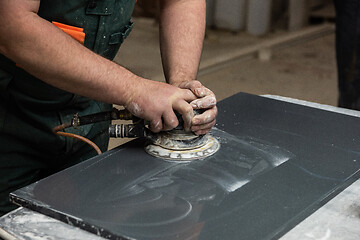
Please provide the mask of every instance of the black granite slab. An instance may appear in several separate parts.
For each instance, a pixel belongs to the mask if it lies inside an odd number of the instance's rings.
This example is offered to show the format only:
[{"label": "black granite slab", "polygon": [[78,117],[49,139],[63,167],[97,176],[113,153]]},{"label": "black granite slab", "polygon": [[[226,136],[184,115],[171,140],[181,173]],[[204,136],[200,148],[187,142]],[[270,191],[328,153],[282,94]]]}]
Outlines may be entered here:
[{"label": "black granite slab", "polygon": [[110,239],[208,239],[273,239],[281,236],[329,200],[359,177],[360,165],[360,118],[353,117],[252,95],[240,93],[219,103],[219,112],[217,128],[211,133],[221,142],[221,149],[213,156],[203,160],[193,161],[189,163],[171,162],[155,158],[146,154],[143,148],[144,141],[139,139],[77,165],[15,192],[10,197],[13,202]]}]

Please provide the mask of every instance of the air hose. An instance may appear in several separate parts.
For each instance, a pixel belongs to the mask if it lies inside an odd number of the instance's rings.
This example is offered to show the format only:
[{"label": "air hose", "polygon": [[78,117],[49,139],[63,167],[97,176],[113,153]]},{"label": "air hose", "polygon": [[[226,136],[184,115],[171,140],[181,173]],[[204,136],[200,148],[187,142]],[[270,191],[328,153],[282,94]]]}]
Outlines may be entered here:
[{"label": "air hose", "polygon": [[[96,113],[80,117],[78,114],[75,114],[71,121],[57,126],[52,129],[53,133],[59,136],[69,137],[80,140],[90,145],[98,154],[102,153],[99,147],[95,143],[88,139],[82,136],[76,134],[64,132],[65,129],[72,127],[76,129],[77,127],[85,125],[104,121],[115,120],[126,120],[141,121],[135,117],[126,109],[120,110],[113,108],[112,111]],[[122,124],[120,125],[116,125],[116,129],[121,129],[122,126],[123,131],[120,130],[123,134],[118,133],[117,136],[120,137],[137,137],[143,129],[140,126],[135,128],[136,124],[132,124],[126,125]],[[115,129],[115,127],[110,127],[109,130],[111,136],[113,132],[116,135],[112,129]],[[129,131],[132,129],[136,129],[136,131]],[[131,134],[132,132],[137,134]],[[125,133],[128,131],[130,133]]]}]

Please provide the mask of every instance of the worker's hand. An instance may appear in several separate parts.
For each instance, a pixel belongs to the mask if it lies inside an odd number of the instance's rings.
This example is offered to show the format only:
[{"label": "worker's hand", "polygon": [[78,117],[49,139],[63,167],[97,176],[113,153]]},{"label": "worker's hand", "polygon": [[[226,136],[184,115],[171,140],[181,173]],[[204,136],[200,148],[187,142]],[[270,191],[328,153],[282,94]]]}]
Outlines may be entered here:
[{"label": "worker's hand", "polygon": [[191,90],[194,95],[198,98],[194,100],[190,103],[193,109],[201,109],[206,110],[201,114],[195,116],[192,120],[192,125],[191,129],[195,134],[200,135],[205,134],[210,131],[213,126],[214,126],[216,122],[217,110],[216,103],[217,103],[215,95],[212,91],[205,87],[198,81],[192,80],[194,81],[186,81],[176,85],[183,89],[187,89]]},{"label": "worker's hand", "polygon": [[185,130],[190,131],[190,129],[193,117],[193,108],[189,103],[198,98],[189,90],[180,88],[169,84],[144,79],[140,79],[136,85],[129,93],[125,107],[134,115],[140,118],[150,121],[150,130],[154,132],[167,131],[177,127],[179,123],[174,111],[175,110],[181,114],[184,121],[184,126]]}]

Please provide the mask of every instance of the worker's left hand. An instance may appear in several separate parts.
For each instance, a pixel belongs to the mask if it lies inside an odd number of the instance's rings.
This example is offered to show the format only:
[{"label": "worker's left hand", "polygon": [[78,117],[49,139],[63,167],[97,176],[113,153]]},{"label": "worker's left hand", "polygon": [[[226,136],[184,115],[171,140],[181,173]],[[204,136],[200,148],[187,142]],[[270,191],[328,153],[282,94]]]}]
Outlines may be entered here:
[{"label": "worker's left hand", "polygon": [[194,80],[191,81],[187,81],[176,84],[179,88],[188,89],[192,91],[199,99],[194,100],[190,103],[193,109],[201,109],[206,110],[201,114],[195,116],[192,120],[192,125],[191,129],[195,134],[200,135],[208,133],[215,124],[216,122],[217,110],[216,103],[217,103],[215,95],[212,91],[205,87],[198,81]]}]

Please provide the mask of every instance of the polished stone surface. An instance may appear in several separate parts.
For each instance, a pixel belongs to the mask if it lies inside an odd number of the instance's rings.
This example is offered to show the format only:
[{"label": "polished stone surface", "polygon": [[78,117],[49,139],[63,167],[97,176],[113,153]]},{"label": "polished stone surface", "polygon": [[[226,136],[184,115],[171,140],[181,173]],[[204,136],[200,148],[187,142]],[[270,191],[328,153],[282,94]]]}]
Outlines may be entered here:
[{"label": "polished stone surface", "polygon": [[240,239],[266,239],[279,237],[305,218],[358,178],[360,166],[360,131],[359,127],[360,119],[353,117],[246,94],[238,94],[219,103],[218,127],[211,133],[221,142],[221,149],[213,156],[206,159],[185,163],[164,161],[147,155],[143,150],[144,141],[138,139],[121,147],[89,160],[13,193],[10,199],[19,204],[111,239]]}]

